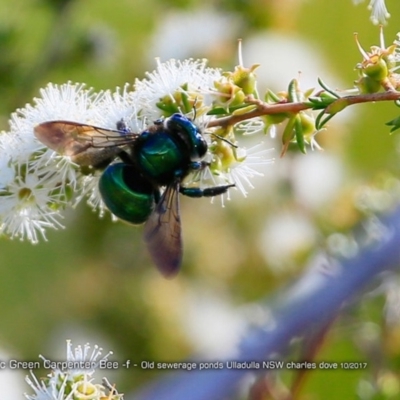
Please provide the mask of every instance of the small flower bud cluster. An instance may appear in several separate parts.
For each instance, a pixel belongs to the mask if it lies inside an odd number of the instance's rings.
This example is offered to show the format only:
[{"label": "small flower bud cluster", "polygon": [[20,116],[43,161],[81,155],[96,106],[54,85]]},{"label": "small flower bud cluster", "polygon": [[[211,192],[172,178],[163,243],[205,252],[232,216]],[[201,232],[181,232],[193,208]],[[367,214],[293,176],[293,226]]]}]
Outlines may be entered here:
[{"label": "small flower bud cluster", "polygon": [[[281,157],[283,157],[287,151],[290,143],[295,142],[302,153],[306,153],[306,144],[310,143],[312,148],[315,147],[320,148],[315,140],[315,136],[318,132],[316,126],[315,119],[311,112],[307,111],[301,111],[297,113],[290,112],[265,115],[263,118],[268,129],[274,129],[274,126],[286,121],[286,124],[282,136],[282,145]],[[301,91],[298,79],[294,79],[289,83],[287,92],[282,92],[276,94],[269,90],[266,94],[265,99],[266,103],[271,104],[275,104],[280,102],[285,103],[294,103],[305,102],[307,98],[312,94],[313,88],[304,92]]]},{"label": "small flower bud cluster", "polygon": [[360,77],[355,83],[356,86],[362,94],[376,93],[381,90],[397,90],[400,86],[400,75],[394,72],[397,69],[396,64],[399,60],[398,53],[397,55],[399,43],[396,42],[388,47],[385,46],[383,34],[383,29],[381,26],[380,42],[380,46],[371,46],[370,52],[365,51],[361,46],[356,35],[356,43],[363,57],[363,61],[357,65]]},{"label": "small flower bud cluster", "polygon": [[[45,366],[52,366],[52,372],[44,379],[38,380],[31,370],[30,376],[26,376],[26,381],[35,393],[32,395],[24,394],[28,400],[123,400],[123,395],[118,393],[115,388],[108,384],[107,379],[103,378],[103,384],[98,384],[94,383],[93,375],[99,363],[107,360],[111,352],[99,359],[103,350],[95,346],[91,353],[89,344],[86,344],[83,349],[79,346],[73,349],[70,341],[67,341],[67,356],[65,361],[53,362],[42,357]],[[68,367],[64,368],[65,364]]]}]

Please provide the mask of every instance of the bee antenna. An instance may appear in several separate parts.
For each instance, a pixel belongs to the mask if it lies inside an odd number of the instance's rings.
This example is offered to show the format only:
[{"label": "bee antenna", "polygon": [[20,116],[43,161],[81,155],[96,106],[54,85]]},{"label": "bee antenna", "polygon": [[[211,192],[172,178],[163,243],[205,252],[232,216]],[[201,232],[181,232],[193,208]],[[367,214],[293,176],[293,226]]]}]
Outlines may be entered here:
[{"label": "bee antenna", "polygon": [[210,134],[212,135],[216,138],[224,142],[225,142],[234,148],[238,148],[239,147],[227,139],[217,134],[213,133]]}]

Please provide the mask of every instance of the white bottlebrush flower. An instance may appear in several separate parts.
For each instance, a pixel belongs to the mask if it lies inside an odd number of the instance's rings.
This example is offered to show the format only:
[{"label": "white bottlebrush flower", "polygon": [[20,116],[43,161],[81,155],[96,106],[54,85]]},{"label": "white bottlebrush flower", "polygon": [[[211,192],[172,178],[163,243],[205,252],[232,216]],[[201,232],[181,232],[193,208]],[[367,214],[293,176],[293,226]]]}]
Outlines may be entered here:
[{"label": "white bottlebrush flower", "polygon": [[[31,370],[30,375],[26,377],[26,381],[35,393],[32,395],[24,394],[28,400],[73,400],[77,399],[94,400],[122,400],[123,395],[118,393],[114,388],[104,384],[95,384],[93,375],[100,362],[107,361],[112,352],[107,353],[105,356],[101,357],[102,349],[96,346],[92,349],[88,343],[82,348],[80,345],[73,349],[70,341],[67,341],[67,353],[65,361],[53,362],[40,355],[40,357],[43,361],[43,367],[52,369],[52,372],[44,379],[38,380]],[[108,382],[105,378],[102,382]]]},{"label": "white bottlebrush flower", "polygon": [[117,123],[123,121],[129,131],[135,133],[141,133],[152,121],[146,121],[144,117],[139,117],[139,112],[141,101],[137,93],[133,91],[133,87],[127,83],[122,89],[118,87],[113,91],[108,90],[102,93],[102,94],[92,111],[92,124],[102,128],[113,129],[117,129]]},{"label": "white bottlebrush flower", "polygon": [[[264,174],[259,171],[260,167],[273,163],[274,159],[267,156],[271,149],[266,149],[263,143],[253,146],[248,149],[244,148],[233,148],[230,144],[223,142],[219,142],[216,148],[211,145],[213,152],[206,157],[210,165],[203,170],[196,172],[187,179],[188,185],[199,185],[202,187],[216,186],[230,184],[234,184],[235,188],[245,197],[247,197],[248,189],[255,189],[251,181],[255,177],[260,177]],[[225,199],[225,195],[220,195],[221,203],[224,207]],[[226,198],[230,201],[230,192],[226,192]]]},{"label": "white bottlebrush flower", "polygon": [[59,221],[62,217],[59,210],[66,206],[67,196],[67,187],[77,189],[77,166],[65,158],[48,149],[34,137],[34,127],[42,122],[60,119],[85,122],[98,98],[82,85],[68,83],[60,86],[49,84],[46,88],[41,90],[41,97],[34,99],[35,105],[29,105],[16,111],[11,116],[9,133],[0,134],[0,147],[2,170],[0,177],[0,194],[1,198],[0,215],[1,222],[0,231],[13,238],[27,239],[34,243],[38,242],[38,234],[45,238],[45,230],[49,228],[56,229],[62,227]]},{"label": "white bottlebrush flower", "polygon": [[262,178],[263,174],[255,168],[258,168],[275,162],[273,158],[266,157],[268,153],[270,153],[271,149],[266,149],[262,142],[248,149],[241,149],[243,154],[239,157],[240,161],[236,161],[231,167],[229,172],[232,180],[235,185],[246,198],[247,194],[246,186],[251,189],[254,189],[251,179],[257,176]]},{"label": "white bottlebrush flower", "polygon": [[55,202],[61,206],[64,202],[64,196],[60,190],[55,190],[54,178],[49,175],[38,176],[29,163],[29,158],[32,154],[27,140],[23,141],[20,137],[11,133],[2,133],[0,137],[0,195],[1,199],[0,206],[0,232],[12,238],[17,237],[21,239],[27,239],[33,243],[37,243],[39,239],[38,234],[45,239],[45,230],[49,228],[58,228],[63,227],[59,221],[62,217],[56,207],[52,209],[51,204]]},{"label": "white bottlebrush flower", "polygon": [[[398,72],[400,68],[400,32],[396,33],[396,38],[393,43],[394,49],[395,47],[394,54],[389,54],[389,60],[392,64],[391,67],[390,72],[394,72],[398,73]],[[383,33],[380,34],[383,36]]]},{"label": "white bottlebrush flower", "polygon": [[102,97],[102,93],[98,94],[94,93],[91,89],[86,89],[84,84],[76,84],[69,82],[62,85],[48,84],[45,88],[40,90],[40,97],[34,99],[34,105],[29,104],[12,114],[10,122],[11,131],[31,142],[37,142],[33,135],[32,128],[36,125],[42,122],[61,119],[85,123],[90,123],[96,105]]},{"label": "white bottlebrush flower", "polygon": [[12,238],[17,237],[22,240],[26,239],[33,243],[39,242],[38,234],[45,239],[45,231],[49,228],[57,229],[63,227],[59,221],[62,217],[59,211],[51,208],[51,203],[57,202],[60,206],[64,203],[63,196],[54,192],[51,182],[48,186],[46,179],[41,179],[31,174],[27,174],[24,178],[18,177],[4,189],[0,189],[1,202],[0,211],[0,216],[2,223],[0,226],[0,231]]},{"label": "white bottlebrush flower", "polygon": [[174,112],[189,113],[193,112],[193,106],[196,102],[196,109],[200,109],[204,105],[210,108],[212,101],[211,94],[214,89],[214,82],[222,77],[219,69],[207,67],[207,60],[194,60],[190,59],[181,61],[172,59],[163,63],[157,58],[157,69],[151,73],[147,73],[147,78],[142,80],[136,80],[135,84],[135,88],[138,98],[138,102],[145,105],[141,111],[145,115],[152,121],[166,114],[162,111],[170,105],[172,113]]},{"label": "white bottlebrush flower", "polygon": [[[97,104],[102,94],[96,94],[91,90],[85,89],[84,84],[77,84],[68,83],[61,85],[48,84],[45,88],[40,90],[41,97],[34,99],[35,106],[29,104],[13,113],[10,121],[11,133],[21,140],[27,149],[21,160],[22,163],[28,163],[35,171],[35,173],[41,176],[49,174],[53,174],[61,167],[70,171],[62,173],[67,181],[62,181],[61,186],[75,184],[76,174],[76,164],[69,162],[68,157],[56,155],[53,151],[49,150],[35,138],[34,133],[35,126],[44,122],[56,120],[64,120],[85,123],[91,123],[93,114]],[[43,154],[37,155],[38,150]],[[60,165],[60,159],[64,160]],[[12,159],[16,159],[15,154]]]},{"label": "white bottlebrush flower", "polygon": [[18,148],[18,140],[12,135],[6,132],[0,132],[0,154],[2,155],[0,158],[0,191],[8,186],[15,178],[16,173],[15,168],[11,165],[10,161],[12,156],[12,149]]},{"label": "white bottlebrush flower", "polygon": [[45,238],[45,230],[51,228],[60,228],[61,210],[68,205],[75,205],[88,193],[90,206],[100,209],[100,215],[104,214],[105,207],[98,193],[97,185],[100,174],[95,172],[83,175],[78,165],[71,161],[70,157],[57,153],[47,148],[34,137],[34,126],[47,121],[62,120],[89,124],[115,130],[117,122],[124,118],[132,131],[143,131],[143,124],[135,118],[135,103],[127,86],[122,91],[95,93],[91,90],[87,90],[82,84],[67,83],[63,85],[50,84],[40,91],[41,97],[34,99],[34,105],[28,104],[11,115],[10,123],[11,131],[0,135],[1,170],[0,177],[0,194],[2,201],[0,208],[0,231],[11,237],[18,237],[36,243],[39,235]]},{"label": "white bottlebrush flower", "polygon": [[[97,209],[102,217],[106,209],[98,189],[98,183],[101,171],[78,165],[74,157],[57,153],[43,145],[34,135],[35,127],[41,123],[60,120],[95,126],[101,128],[137,134],[143,132],[157,120],[168,117],[175,113],[181,113],[190,116],[203,132],[209,145],[207,154],[203,161],[210,162],[209,168],[204,162],[200,175],[194,171],[187,180],[205,187],[207,179],[213,186],[234,184],[243,194],[247,194],[246,187],[253,187],[249,179],[260,174],[250,166],[254,162],[265,164],[271,161],[261,158],[261,153],[246,152],[240,148],[233,132],[231,137],[222,138],[215,131],[217,116],[207,114],[213,107],[217,107],[214,102],[218,96],[223,97],[228,94],[218,92],[216,82],[224,81],[223,90],[234,83],[218,69],[207,67],[206,60],[188,60],[183,61],[170,60],[164,63],[158,61],[157,69],[142,80],[137,80],[132,91],[129,84],[115,90],[96,93],[80,84],[49,85],[40,91],[41,96],[34,99],[34,105],[27,105],[13,113],[10,120],[10,132],[0,134],[0,195],[2,199],[0,207],[0,232],[36,243],[40,236],[45,237],[45,229],[61,227],[62,210],[67,206],[74,206],[85,197],[92,208]],[[263,129],[258,120],[242,124],[241,129],[234,129],[241,135]],[[52,138],[51,145],[58,142],[57,131],[43,129],[43,138]],[[70,139],[71,143],[78,144],[74,137],[76,130],[69,135],[60,137]],[[214,122],[214,128],[208,128],[210,122]],[[71,149],[65,145],[65,150]]]},{"label": "white bottlebrush flower", "polygon": [[[384,0],[371,0],[368,6],[368,7],[371,11],[371,21],[375,24],[384,24],[386,23],[388,18],[390,18],[390,15],[386,7],[385,2]],[[365,0],[353,0],[353,3],[357,5],[358,4],[364,1]]]}]

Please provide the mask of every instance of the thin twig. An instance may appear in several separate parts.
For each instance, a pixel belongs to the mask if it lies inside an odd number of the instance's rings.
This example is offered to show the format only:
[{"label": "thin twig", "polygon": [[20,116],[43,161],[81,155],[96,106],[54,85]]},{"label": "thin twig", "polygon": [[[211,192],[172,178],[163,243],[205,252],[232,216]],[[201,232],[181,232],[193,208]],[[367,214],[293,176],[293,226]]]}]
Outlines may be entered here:
[{"label": "thin twig", "polygon": [[[208,125],[208,127],[223,127],[232,126],[243,121],[265,115],[269,115],[283,113],[291,113],[295,114],[301,111],[312,108],[312,105],[308,102],[284,102],[273,104],[269,104],[253,98],[248,98],[247,103],[256,107],[254,110],[241,114],[234,114],[211,121]],[[347,106],[364,103],[386,101],[395,101],[400,99],[400,92],[396,91],[388,91],[380,93],[366,94],[346,96],[340,98],[329,105],[326,110],[329,115],[329,110],[334,108],[337,101],[346,102]]]}]

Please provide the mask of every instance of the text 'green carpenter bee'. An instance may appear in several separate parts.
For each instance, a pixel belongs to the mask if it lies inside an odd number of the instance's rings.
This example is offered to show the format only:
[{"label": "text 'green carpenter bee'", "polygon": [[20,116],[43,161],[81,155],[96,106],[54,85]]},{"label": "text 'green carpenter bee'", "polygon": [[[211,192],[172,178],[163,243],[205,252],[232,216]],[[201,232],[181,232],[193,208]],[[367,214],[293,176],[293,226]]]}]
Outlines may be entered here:
[{"label": "text 'green carpenter bee'", "polygon": [[178,272],[182,259],[182,247],[181,224],[179,209],[179,193],[192,197],[211,197],[225,193],[234,184],[205,188],[185,187],[180,184],[190,172],[203,169],[208,165],[204,160],[208,146],[200,130],[192,121],[182,114],[177,113],[168,118],[156,121],[144,131],[140,133],[131,133],[122,120],[117,125],[117,130],[111,130],[69,121],[51,121],[42,123],[35,127],[35,136],[46,146],[62,155],[70,156],[72,161],[82,166],[88,166],[105,169],[99,180],[99,188],[103,201],[111,212],[120,219],[133,224],[145,223],[144,238],[150,253],[156,265],[164,276],[171,277]]}]

